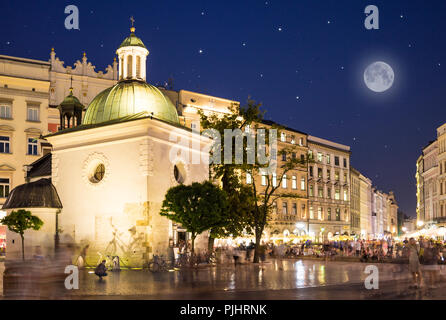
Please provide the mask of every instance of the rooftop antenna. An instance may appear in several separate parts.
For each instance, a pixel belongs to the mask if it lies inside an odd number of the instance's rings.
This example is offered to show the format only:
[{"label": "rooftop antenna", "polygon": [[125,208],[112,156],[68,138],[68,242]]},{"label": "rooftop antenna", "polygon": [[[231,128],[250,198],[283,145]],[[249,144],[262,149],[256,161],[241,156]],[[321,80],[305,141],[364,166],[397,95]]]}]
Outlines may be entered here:
[{"label": "rooftop antenna", "polygon": [[70,89],[70,94],[74,93],[73,92],[73,86],[72,85],[73,79],[72,75],[71,78],[70,88],[69,91]]}]

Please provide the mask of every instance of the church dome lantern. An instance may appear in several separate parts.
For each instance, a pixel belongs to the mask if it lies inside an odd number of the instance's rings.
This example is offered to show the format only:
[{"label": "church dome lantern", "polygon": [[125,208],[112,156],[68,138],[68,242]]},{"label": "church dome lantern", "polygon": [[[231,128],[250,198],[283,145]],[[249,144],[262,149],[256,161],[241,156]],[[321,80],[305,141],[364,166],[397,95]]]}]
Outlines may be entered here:
[{"label": "church dome lantern", "polygon": [[119,47],[116,52],[118,56],[119,66],[119,80],[139,80],[146,81],[146,59],[149,53],[142,40],[135,35],[135,28],[133,25],[135,19],[131,18],[132,23],[132,27],[130,28],[131,34],[126,38],[124,40]]},{"label": "church dome lantern", "polygon": [[176,107],[169,98],[162,93],[158,88],[146,82],[146,59],[149,52],[146,48],[141,40],[135,34],[135,29],[133,25],[134,20],[131,18],[132,23],[131,34],[122,43],[116,52],[119,58],[119,81],[114,86],[103,91],[94,98],[89,105],[83,120],[83,125],[92,125],[114,121],[125,121],[138,118],[151,117],[177,125],[179,124],[179,119]]},{"label": "church dome lantern", "polygon": [[69,95],[65,98],[57,108],[58,108],[60,115],[60,130],[81,125],[82,119],[82,114],[85,109],[84,105],[81,103],[77,97],[73,95],[73,89],[71,86]]}]

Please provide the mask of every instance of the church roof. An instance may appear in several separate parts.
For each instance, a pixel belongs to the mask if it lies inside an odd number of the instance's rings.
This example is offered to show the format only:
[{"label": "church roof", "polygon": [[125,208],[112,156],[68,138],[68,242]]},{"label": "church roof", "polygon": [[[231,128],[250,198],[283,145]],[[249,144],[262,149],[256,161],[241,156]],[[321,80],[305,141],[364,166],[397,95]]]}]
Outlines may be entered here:
[{"label": "church roof", "polygon": [[27,166],[29,167],[29,168],[27,172],[27,177],[30,178],[42,177],[47,176],[51,176],[51,166],[52,154],[48,153],[31,164]]},{"label": "church roof", "polygon": [[5,203],[2,208],[5,209],[32,208],[61,208],[63,207],[56,189],[52,184],[50,179],[45,179],[45,178],[37,181],[20,185],[13,189],[10,193]]},{"label": "church roof", "polygon": [[96,124],[129,117],[141,118],[149,116],[174,124],[179,124],[178,114],[176,108],[168,97],[167,97],[157,88],[143,81],[133,80],[126,80],[119,82],[114,86],[103,91],[95,97],[88,107],[83,120],[83,125],[87,125]]},{"label": "church roof", "polygon": [[125,38],[121,44],[118,49],[123,47],[132,46],[138,46],[147,49],[141,39],[135,35],[134,30],[134,28],[131,29],[131,34],[127,37]]}]

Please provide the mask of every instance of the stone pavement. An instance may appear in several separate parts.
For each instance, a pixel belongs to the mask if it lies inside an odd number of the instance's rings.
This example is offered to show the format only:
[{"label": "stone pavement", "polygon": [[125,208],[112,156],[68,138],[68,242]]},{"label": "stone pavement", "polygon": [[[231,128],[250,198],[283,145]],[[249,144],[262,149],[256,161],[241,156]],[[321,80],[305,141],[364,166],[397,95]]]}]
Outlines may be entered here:
[{"label": "stone pavement", "polygon": [[[347,262],[328,262],[309,260],[272,260],[262,266],[256,264],[240,265],[235,267],[231,265],[153,274],[149,271],[139,270],[123,270],[119,272],[110,272],[104,281],[99,281],[90,269],[80,271],[80,288],[65,299],[163,299],[168,300],[181,299],[279,299],[283,300],[292,299],[423,299],[437,299],[446,298],[446,292],[443,288],[435,289],[408,290],[409,284],[407,265],[383,264],[374,264],[379,268],[380,286],[379,290],[366,290],[364,286],[364,279],[368,276],[364,271],[368,264]],[[0,280],[2,271],[0,262]]]},{"label": "stone pavement", "polygon": [[[285,299],[285,295],[273,291],[284,290],[291,290],[307,288],[318,288],[332,286],[350,286],[354,284],[364,287],[364,280],[367,276],[364,271],[367,264],[344,262],[329,262],[305,260],[273,260],[263,266],[256,265],[220,266],[212,268],[153,274],[148,271],[142,271],[124,270],[120,272],[111,272],[101,283],[93,273],[82,272],[80,276],[80,290],[75,292],[75,297],[98,296],[130,296],[134,297],[141,296],[152,299],[184,299],[189,296],[200,299],[210,298],[213,293],[218,298],[227,295],[240,294],[245,296],[270,294]],[[379,268],[381,281],[398,280],[407,279],[408,273],[405,266],[389,264],[375,264]],[[351,298],[357,298],[356,292]],[[241,292],[248,292],[246,295]]]}]

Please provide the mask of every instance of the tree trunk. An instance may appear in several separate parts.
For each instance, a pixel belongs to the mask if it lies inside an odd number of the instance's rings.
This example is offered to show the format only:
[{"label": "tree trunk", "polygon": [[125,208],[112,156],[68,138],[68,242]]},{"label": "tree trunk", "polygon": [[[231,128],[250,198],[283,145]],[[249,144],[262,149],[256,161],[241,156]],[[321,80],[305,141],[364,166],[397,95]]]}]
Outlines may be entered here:
[{"label": "tree trunk", "polygon": [[194,252],[194,248],[196,235],[192,234],[191,249],[191,253],[190,262],[191,266],[193,266],[195,261]]},{"label": "tree trunk", "polygon": [[213,250],[215,238],[211,237],[212,236],[209,236],[208,243],[208,252],[209,254],[213,252]]},{"label": "tree trunk", "polygon": [[24,241],[24,236],[23,234],[19,235],[21,236],[22,244],[22,260],[25,261]]},{"label": "tree trunk", "polygon": [[255,247],[254,258],[253,262],[255,263],[259,263],[260,253],[260,245],[262,234],[263,231],[256,229],[255,234],[255,240],[256,238]]}]

